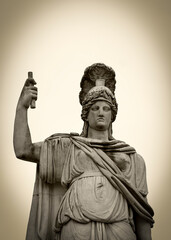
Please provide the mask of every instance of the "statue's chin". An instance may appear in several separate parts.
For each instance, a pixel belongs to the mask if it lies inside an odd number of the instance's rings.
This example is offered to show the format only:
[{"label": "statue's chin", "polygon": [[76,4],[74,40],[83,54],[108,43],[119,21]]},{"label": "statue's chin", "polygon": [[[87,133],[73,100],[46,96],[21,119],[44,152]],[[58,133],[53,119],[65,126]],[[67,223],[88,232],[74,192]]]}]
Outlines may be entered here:
[{"label": "statue's chin", "polygon": [[98,122],[97,127],[96,125],[96,130],[100,131],[104,131],[108,129],[108,125],[107,127],[106,124],[103,122]]}]

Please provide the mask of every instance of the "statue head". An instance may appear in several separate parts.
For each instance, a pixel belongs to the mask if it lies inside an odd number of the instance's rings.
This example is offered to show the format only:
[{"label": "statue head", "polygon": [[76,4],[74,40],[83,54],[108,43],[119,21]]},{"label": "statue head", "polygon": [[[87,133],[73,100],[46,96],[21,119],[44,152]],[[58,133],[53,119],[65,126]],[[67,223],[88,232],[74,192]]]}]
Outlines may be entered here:
[{"label": "statue head", "polygon": [[110,105],[109,106],[108,102],[102,100],[98,100],[90,107],[86,121],[87,123],[88,121],[88,127],[91,129],[90,132],[93,130],[98,131],[106,131],[104,132],[108,131],[110,125],[112,121],[112,113]]},{"label": "statue head", "polygon": [[81,116],[84,122],[84,124],[83,131],[81,135],[85,137],[87,137],[88,127],[88,120],[87,122],[89,112],[91,107],[98,101],[103,101],[107,103],[110,107],[112,116],[111,118],[111,122],[108,130],[109,132],[109,139],[113,139],[112,134],[112,122],[115,121],[117,113],[118,107],[114,94],[116,81],[115,78],[115,73],[112,68],[109,67],[104,64],[100,63],[98,63],[90,66],[86,68],[80,84],[81,88],[80,95],[79,93],[80,102],[82,106],[82,112]]}]

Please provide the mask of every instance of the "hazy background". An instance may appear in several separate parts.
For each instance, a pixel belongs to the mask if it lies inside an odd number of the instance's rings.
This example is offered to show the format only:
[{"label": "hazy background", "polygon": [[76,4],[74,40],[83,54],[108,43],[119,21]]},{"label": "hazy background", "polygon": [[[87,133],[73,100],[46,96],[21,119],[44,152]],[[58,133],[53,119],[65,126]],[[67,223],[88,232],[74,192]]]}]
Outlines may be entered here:
[{"label": "hazy background", "polygon": [[80,117],[81,108],[78,99],[80,80],[86,67],[96,62],[102,62],[114,68],[117,80],[116,95],[119,106],[119,110],[116,122],[113,125],[115,138],[123,140],[135,147],[144,158],[147,166],[147,175],[149,190],[149,201],[155,212],[155,224],[153,230],[153,240],[169,240],[171,235],[170,218],[171,211],[170,202],[171,194],[170,189],[171,179],[170,148],[171,112],[170,108],[171,98],[170,94],[171,88],[170,78],[171,72],[170,68],[171,60],[171,2],[164,0],[146,0],[142,1],[134,0],[121,1],[111,0],[88,0],[84,1],[72,0],[32,0],[28,1],[10,0],[0,0],[0,15],[0,72],[1,82],[0,105],[1,109],[0,126],[1,137],[0,142],[1,148],[0,171],[0,238],[4,240],[24,240],[30,209],[36,169],[35,164],[22,161],[15,158],[12,139],[14,118],[17,101],[28,71],[33,71],[39,90],[39,98],[36,104],[37,108],[29,111],[29,120],[33,142],[42,141],[48,136],[56,132],[81,132],[83,123]]}]

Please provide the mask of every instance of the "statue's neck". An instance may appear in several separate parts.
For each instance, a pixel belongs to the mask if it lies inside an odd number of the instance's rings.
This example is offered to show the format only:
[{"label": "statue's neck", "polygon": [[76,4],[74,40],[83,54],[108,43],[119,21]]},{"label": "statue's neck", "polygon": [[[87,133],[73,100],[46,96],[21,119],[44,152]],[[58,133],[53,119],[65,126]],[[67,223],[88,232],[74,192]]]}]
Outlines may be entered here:
[{"label": "statue's neck", "polygon": [[108,130],[103,130],[105,131],[101,130],[101,131],[93,129],[89,127],[88,130],[88,138],[97,139],[104,141],[108,141],[109,140],[108,137]]}]

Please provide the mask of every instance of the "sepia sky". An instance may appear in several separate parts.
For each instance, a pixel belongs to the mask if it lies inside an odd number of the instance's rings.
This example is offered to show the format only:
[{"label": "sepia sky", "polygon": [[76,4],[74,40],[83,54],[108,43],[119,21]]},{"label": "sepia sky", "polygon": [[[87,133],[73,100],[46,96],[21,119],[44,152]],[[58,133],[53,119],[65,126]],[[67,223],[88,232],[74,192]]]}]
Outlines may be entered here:
[{"label": "sepia sky", "polygon": [[78,98],[80,89],[79,84],[85,68],[93,63],[102,62],[111,67],[115,70],[117,83],[116,88],[116,96],[119,107],[118,115],[113,127],[114,137],[124,141],[131,145],[142,155],[146,162],[149,193],[148,199],[155,212],[155,224],[153,230],[153,240],[168,240],[171,234],[169,223],[171,210],[170,203],[170,184],[171,180],[170,173],[171,166],[170,159],[171,113],[171,67],[171,2],[167,0],[146,0],[142,1],[134,0],[88,0],[84,1],[78,0],[32,0],[28,1],[14,0],[0,0],[0,25],[1,29],[0,46],[0,92],[0,107],[1,111],[0,126],[1,135],[0,144],[1,149],[0,172],[0,186],[1,190],[0,199],[1,204],[0,215],[0,237],[4,240],[24,240],[30,209],[36,169],[36,165],[16,159],[13,149],[13,129],[16,105],[28,71],[32,71],[39,90],[39,95],[35,110],[29,110],[29,123],[33,142],[42,141],[51,134],[62,132],[81,132],[83,123],[80,117],[81,109]]}]

